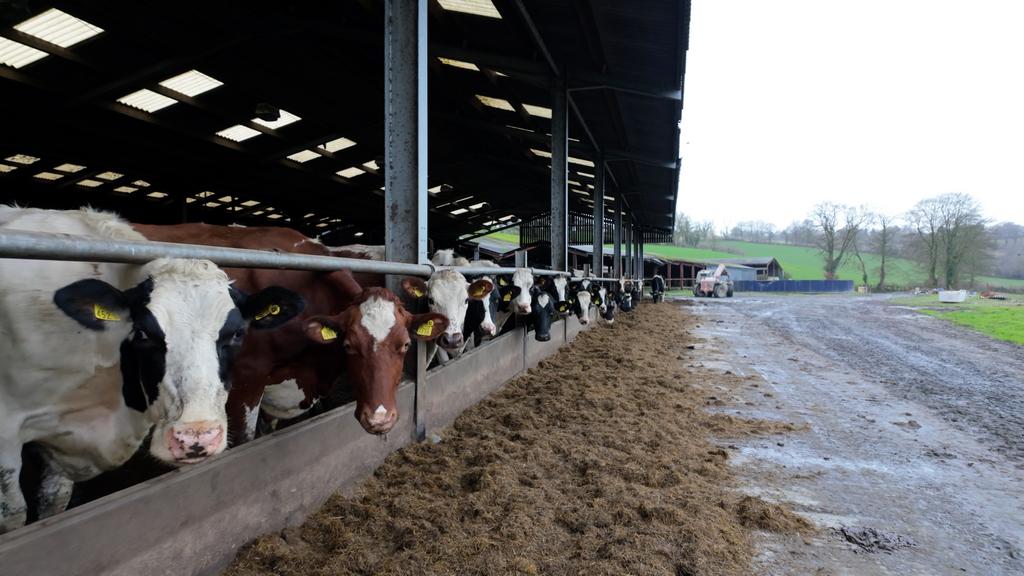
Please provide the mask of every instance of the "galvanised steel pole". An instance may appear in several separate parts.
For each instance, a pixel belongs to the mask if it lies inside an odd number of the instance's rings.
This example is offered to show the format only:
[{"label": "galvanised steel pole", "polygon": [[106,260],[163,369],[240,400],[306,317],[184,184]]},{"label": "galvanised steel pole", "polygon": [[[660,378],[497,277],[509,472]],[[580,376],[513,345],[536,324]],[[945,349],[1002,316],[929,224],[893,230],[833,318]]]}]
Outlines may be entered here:
[{"label": "galvanised steel pole", "polygon": [[568,98],[564,81],[556,78],[552,88],[551,149],[549,238],[551,251],[550,265],[552,270],[567,270],[568,202],[567,175],[568,165]]},{"label": "galvanised steel pole", "polygon": [[604,229],[603,225],[605,214],[605,164],[603,157],[599,157],[596,162],[594,193],[593,249],[591,271],[598,276],[604,276],[603,259]]},{"label": "galvanised steel pole", "polygon": [[[385,0],[384,84],[385,136],[385,250],[388,259],[411,263],[427,263],[427,208],[428,133],[427,0]],[[426,422],[424,395],[426,380],[426,344],[419,341],[415,358],[407,356],[406,369],[416,374],[415,440],[425,438]],[[402,294],[400,277],[388,277],[388,287],[397,294]]]}]

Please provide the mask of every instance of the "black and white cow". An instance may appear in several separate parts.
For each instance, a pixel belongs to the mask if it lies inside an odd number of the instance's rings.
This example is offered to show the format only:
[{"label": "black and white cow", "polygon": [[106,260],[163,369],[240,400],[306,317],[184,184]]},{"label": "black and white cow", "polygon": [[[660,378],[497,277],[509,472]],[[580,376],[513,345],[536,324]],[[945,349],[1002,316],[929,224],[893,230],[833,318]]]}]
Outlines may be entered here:
[{"label": "black and white cow", "polygon": [[595,297],[591,289],[592,281],[588,279],[574,280],[568,284],[569,311],[576,316],[581,325],[586,325],[589,323],[591,304]]},{"label": "black and white cow", "polygon": [[603,285],[598,288],[597,294],[597,298],[600,302],[597,304],[599,308],[599,315],[608,323],[614,323],[614,316],[617,305],[617,292],[609,290]]},{"label": "black and white cow", "polygon": [[666,287],[664,278],[659,274],[655,274],[651,281],[651,288],[652,300],[656,303],[661,302],[664,298]]},{"label": "black and white cow", "polygon": [[[43,454],[42,487],[38,499],[39,517],[50,516],[66,507],[73,482],[85,480],[125,463],[150,435],[148,454],[173,465],[196,463],[223,451],[227,444],[225,404],[230,384],[231,365],[248,328],[274,328],[302,311],[304,300],[286,289],[272,287],[250,296],[233,289],[225,273],[208,260],[159,259],[144,265],[0,259],[0,441],[0,533],[24,524],[27,502],[19,487],[22,445],[32,442]],[[142,236],[114,215],[88,210],[62,211],[0,207],[0,229],[57,233],[103,240],[144,240]]]}]

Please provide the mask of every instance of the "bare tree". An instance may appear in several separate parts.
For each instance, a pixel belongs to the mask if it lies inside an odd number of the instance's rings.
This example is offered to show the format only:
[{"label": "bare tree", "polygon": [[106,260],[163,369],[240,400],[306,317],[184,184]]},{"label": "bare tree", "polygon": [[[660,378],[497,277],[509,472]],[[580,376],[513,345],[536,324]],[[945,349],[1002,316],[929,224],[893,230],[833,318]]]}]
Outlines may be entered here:
[{"label": "bare tree", "polygon": [[911,209],[906,218],[915,233],[915,239],[914,246],[918,259],[925,268],[928,275],[928,287],[934,287],[938,286],[938,269],[940,253],[940,241],[941,215],[939,198],[929,198],[919,202]]},{"label": "bare tree", "polygon": [[825,279],[831,280],[835,279],[838,270],[853,247],[861,228],[869,221],[869,214],[864,210],[854,207],[827,202],[823,202],[817,205],[812,211],[810,218],[819,233],[817,246],[823,257],[823,268]]},{"label": "bare tree", "polygon": [[988,222],[981,216],[981,207],[974,198],[966,194],[957,193],[943,195],[936,198],[940,225],[939,230],[940,245],[942,249],[944,279],[946,288],[956,288],[959,283],[962,268],[967,257],[978,258],[984,251],[987,242],[985,226]]},{"label": "bare tree", "polygon": [[886,265],[889,254],[893,251],[895,240],[896,231],[895,224],[895,219],[891,216],[883,214],[875,214],[875,221],[879,227],[874,236],[873,247],[880,257],[879,275],[876,290],[880,291],[884,289],[884,285],[886,276]]}]

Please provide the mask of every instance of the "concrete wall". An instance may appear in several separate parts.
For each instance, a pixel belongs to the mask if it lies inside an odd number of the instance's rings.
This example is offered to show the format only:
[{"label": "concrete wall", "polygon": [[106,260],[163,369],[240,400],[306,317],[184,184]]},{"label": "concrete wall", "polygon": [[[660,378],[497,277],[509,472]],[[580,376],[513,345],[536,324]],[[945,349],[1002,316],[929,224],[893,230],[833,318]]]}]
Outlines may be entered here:
[{"label": "concrete wall", "polygon": [[[345,490],[370,474],[390,453],[411,442],[414,432],[415,383],[407,382],[399,388],[398,401],[401,418],[395,430],[383,438],[366,434],[353,416],[353,403],[232,450],[207,464],[176,471],[0,537],[0,574],[41,576],[114,575],[205,575],[218,573],[233,559],[238,548],[258,536],[300,522],[336,491]],[[429,372],[421,396],[426,405],[423,411],[428,431],[449,425],[459,414],[575,337],[580,328],[575,318],[553,323],[550,342],[541,343],[519,328],[453,362]]]}]

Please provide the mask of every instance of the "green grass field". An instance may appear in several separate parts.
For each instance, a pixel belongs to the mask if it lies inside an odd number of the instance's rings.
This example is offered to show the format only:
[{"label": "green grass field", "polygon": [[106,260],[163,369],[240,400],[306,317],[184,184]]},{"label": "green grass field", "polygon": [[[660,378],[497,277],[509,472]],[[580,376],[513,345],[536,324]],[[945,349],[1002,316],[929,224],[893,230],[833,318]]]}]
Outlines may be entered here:
[{"label": "green grass field", "polygon": [[[716,241],[717,250],[685,247],[663,244],[653,244],[645,246],[645,252],[652,255],[673,258],[700,260],[720,258],[735,258],[745,256],[773,256],[779,261],[787,275],[792,279],[824,279],[821,257],[816,248],[811,247],[726,240]],[[924,286],[926,282],[926,275],[915,262],[901,258],[889,258],[886,267],[886,284],[901,287]],[[976,286],[1011,289],[1024,289],[1024,280],[989,277],[976,277]],[[848,258],[839,271],[838,278],[860,284],[862,275],[856,258]],[[869,285],[877,284],[880,258],[877,254],[862,254],[867,268]],[[518,232],[497,232],[488,236],[498,240],[515,243],[519,241]]]},{"label": "green grass field", "polygon": [[890,300],[890,304],[911,306],[921,312],[968,327],[994,338],[1024,345],[1024,296],[1016,295],[1008,295],[1006,300],[989,300],[978,297],[970,297],[964,303],[952,304],[940,303],[936,294],[897,298]]}]

